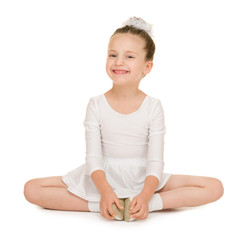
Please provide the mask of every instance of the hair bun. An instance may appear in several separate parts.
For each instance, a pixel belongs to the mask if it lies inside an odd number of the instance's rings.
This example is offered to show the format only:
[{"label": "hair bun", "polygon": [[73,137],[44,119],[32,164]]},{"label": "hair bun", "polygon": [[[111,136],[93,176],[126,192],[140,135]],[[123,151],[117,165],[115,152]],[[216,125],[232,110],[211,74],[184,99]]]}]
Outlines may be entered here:
[{"label": "hair bun", "polygon": [[153,37],[153,34],[152,25],[146,22],[141,18],[133,17],[130,18],[126,21],[124,22],[122,27],[128,26],[132,26],[138,29],[144,30],[146,32],[152,37]]}]

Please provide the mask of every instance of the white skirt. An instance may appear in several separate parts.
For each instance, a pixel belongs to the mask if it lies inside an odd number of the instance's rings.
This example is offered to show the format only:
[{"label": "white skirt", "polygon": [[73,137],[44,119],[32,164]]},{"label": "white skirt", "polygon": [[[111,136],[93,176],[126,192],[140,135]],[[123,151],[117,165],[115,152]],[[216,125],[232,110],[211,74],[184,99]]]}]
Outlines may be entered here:
[{"label": "white skirt", "polygon": [[[143,190],[146,174],[146,164],[147,160],[143,158],[125,158],[103,157],[104,163],[104,167],[107,181],[111,186],[113,190],[119,198],[125,198],[132,197],[137,195]],[[86,164],[84,164],[69,172],[62,177],[63,182],[68,186],[67,190],[75,195],[88,201],[100,202],[100,194],[94,183],[91,178],[88,174],[86,170]],[[156,191],[164,187],[171,175],[172,174],[164,173],[163,174]]]}]

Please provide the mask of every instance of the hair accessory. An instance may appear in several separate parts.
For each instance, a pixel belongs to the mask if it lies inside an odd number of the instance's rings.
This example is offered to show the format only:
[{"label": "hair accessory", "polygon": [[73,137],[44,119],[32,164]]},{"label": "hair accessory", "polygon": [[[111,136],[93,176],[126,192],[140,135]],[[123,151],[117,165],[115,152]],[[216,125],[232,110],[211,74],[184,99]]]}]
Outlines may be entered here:
[{"label": "hair accessory", "polygon": [[133,17],[130,18],[126,21],[123,23],[122,27],[128,26],[132,26],[138,29],[140,29],[146,31],[152,38],[153,36],[152,25],[146,22],[141,18]]}]

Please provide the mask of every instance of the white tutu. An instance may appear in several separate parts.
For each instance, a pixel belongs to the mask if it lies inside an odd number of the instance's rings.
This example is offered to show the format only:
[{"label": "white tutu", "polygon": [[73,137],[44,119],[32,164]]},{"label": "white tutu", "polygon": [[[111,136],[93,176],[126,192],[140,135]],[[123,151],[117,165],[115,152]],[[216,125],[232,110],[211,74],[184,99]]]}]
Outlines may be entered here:
[{"label": "white tutu", "polygon": [[[123,198],[132,197],[139,194],[143,190],[146,174],[146,168],[147,160],[143,158],[125,158],[103,157],[104,163],[104,167],[107,180],[118,197],[119,198]],[[94,183],[91,178],[88,174],[86,168],[86,164],[84,164],[79,167],[71,171],[62,177],[64,183],[68,186],[67,190],[83,199],[90,201],[99,202],[100,200],[100,194]],[[171,175],[172,174],[164,173],[163,174],[160,181],[156,191],[164,187],[168,180]]]}]

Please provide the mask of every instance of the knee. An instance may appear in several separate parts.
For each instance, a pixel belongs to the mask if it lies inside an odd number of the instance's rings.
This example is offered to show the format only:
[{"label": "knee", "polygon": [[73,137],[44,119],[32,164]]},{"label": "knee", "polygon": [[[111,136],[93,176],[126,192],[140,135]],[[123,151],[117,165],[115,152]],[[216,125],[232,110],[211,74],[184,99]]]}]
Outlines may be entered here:
[{"label": "knee", "polygon": [[223,196],[224,192],[224,188],[222,183],[219,179],[215,178],[210,178],[210,182],[211,196],[213,197],[213,201],[215,201],[219,199]]},{"label": "knee", "polygon": [[38,189],[40,186],[37,179],[32,179],[25,183],[24,188],[24,195],[27,201],[29,201],[31,203],[35,204],[37,200],[37,195]]}]

